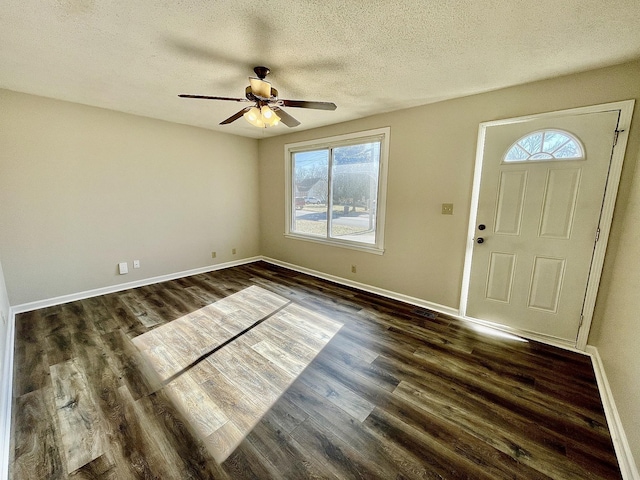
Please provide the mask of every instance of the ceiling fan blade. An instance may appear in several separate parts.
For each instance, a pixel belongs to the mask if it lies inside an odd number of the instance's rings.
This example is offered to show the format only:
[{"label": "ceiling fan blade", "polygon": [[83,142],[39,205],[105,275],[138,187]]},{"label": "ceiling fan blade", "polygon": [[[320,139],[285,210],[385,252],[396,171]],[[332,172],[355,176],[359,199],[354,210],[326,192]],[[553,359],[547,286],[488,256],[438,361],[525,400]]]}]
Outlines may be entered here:
[{"label": "ceiling fan blade", "polygon": [[245,112],[246,112],[252,108],[250,107],[245,107],[245,108],[228,118],[220,123],[220,125],[223,125],[231,123],[243,116]]},{"label": "ceiling fan blade", "polygon": [[277,114],[282,122],[283,123],[289,127],[295,127],[301,124],[300,123],[300,122],[280,108],[273,106],[275,107],[271,107]]},{"label": "ceiling fan blade", "polygon": [[211,100],[223,100],[241,102],[245,102],[249,101],[248,99],[244,98],[234,98],[228,97],[210,96],[198,95],[182,94],[177,95],[182,98],[208,99]]},{"label": "ceiling fan blade", "polygon": [[290,107],[307,108],[311,109],[330,110],[334,110],[338,107],[334,103],[330,102],[305,101],[297,100],[281,100],[284,106]]}]

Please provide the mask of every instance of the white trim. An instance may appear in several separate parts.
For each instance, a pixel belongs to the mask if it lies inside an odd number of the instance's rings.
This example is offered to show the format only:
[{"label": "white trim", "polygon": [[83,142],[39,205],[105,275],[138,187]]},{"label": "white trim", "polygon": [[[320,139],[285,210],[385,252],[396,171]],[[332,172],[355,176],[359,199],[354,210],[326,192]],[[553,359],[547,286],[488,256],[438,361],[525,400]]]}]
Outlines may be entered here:
[{"label": "white trim", "polygon": [[[600,239],[596,242],[593,254],[583,309],[583,320],[575,342],[570,342],[570,346],[583,350],[586,345],[591,324],[610,231],[628,136],[635,100],[622,101],[512,118],[481,123],[479,127],[474,174],[465,260],[461,287],[460,314],[466,318],[475,232],[482,168],[483,155],[486,131],[488,127],[524,122],[544,118],[572,115],[578,115],[619,110],[620,114],[617,130],[622,130],[618,137],[618,141],[613,151],[603,202],[602,212],[600,218]],[[551,344],[559,346],[557,341]],[[549,343],[547,339],[542,342]]]},{"label": "white trim", "polygon": [[382,296],[388,298],[424,308],[448,315],[458,320],[469,323],[483,326],[495,330],[560,348],[577,353],[584,354],[586,352],[575,349],[573,344],[557,338],[538,334],[531,332],[517,329],[474,318],[461,315],[459,311],[454,308],[380,288],[357,282],[285,262],[267,257],[262,257],[263,261],[302,273],[343,285],[355,288]]},{"label": "white trim", "polygon": [[328,274],[267,257],[262,257],[263,261],[305,274],[330,281],[336,283],[379,295],[388,298],[453,316],[457,316],[457,310],[446,306],[430,302],[417,298],[361,283],[352,281],[344,278]]},{"label": "white trim", "polygon": [[7,322],[6,338],[2,372],[0,372],[0,445],[3,445],[0,449],[0,480],[9,480],[10,445],[12,400],[14,348],[15,322],[15,311],[10,307]]},{"label": "white trim", "polygon": [[623,102],[618,102],[606,106],[616,106],[620,111],[619,123],[617,129],[622,133],[618,133],[617,144],[614,146],[609,174],[607,181],[599,227],[600,231],[599,239],[596,243],[593,255],[583,310],[583,321],[577,335],[576,347],[582,350],[586,347],[591,326],[599,286],[605,258],[620,180],[635,100],[628,100]]},{"label": "white trim", "polygon": [[[336,247],[353,249],[380,255],[384,254],[384,241],[387,183],[390,143],[390,132],[391,128],[387,126],[369,130],[349,133],[341,135],[285,144],[284,148],[285,172],[285,223],[284,236],[291,239],[308,241]],[[324,149],[343,146],[373,139],[380,140],[380,148],[375,235],[375,244],[366,244],[354,241],[326,236],[320,236],[316,237],[293,231],[293,220],[296,214],[293,208],[293,202],[295,197],[292,172],[293,154],[300,151],[317,149]],[[327,211],[332,208],[331,192],[327,200]],[[332,183],[330,171],[327,182]],[[328,166],[331,166],[331,158]]]},{"label": "white trim", "polygon": [[612,439],[622,476],[624,480],[640,480],[640,474],[636,464],[623,427],[605,371],[603,362],[596,347],[587,344],[586,352],[591,356],[595,374],[610,434]]},{"label": "white trim", "polygon": [[0,451],[0,480],[8,480],[10,452],[11,410],[14,351],[15,321],[15,314],[45,307],[151,284],[250,263],[262,261],[337,283],[445,314],[466,322],[478,324],[585,355],[591,356],[602,401],[615,450],[624,480],[636,480],[640,479],[629,447],[597,349],[587,345],[587,351],[578,350],[569,345],[551,337],[542,336],[529,332],[525,332],[461,315],[459,311],[453,308],[395,292],[350,280],[263,256],[257,256],[238,261],[230,262],[107,287],[20,305],[10,308],[7,329],[6,345],[1,382],[0,409],[0,444],[4,447]]},{"label": "white trim", "polygon": [[353,241],[346,241],[335,239],[327,239],[323,237],[315,238],[299,234],[291,233],[285,233],[284,237],[292,239],[327,245],[336,246],[343,248],[367,252],[379,255],[384,255],[384,249],[381,249],[373,245],[366,244]]},{"label": "white trim", "polygon": [[52,298],[17,305],[12,307],[14,314],[21,313],[29,311],[84,299],[148,285],[209,272],[228,268],[254,262],[260,260],[261,256],[257,256],[239,260],[173,273],[139,280],[75,293]]},{"label": "white trim", "polygon": [[472,254],[474,246],[474,239],[476,230],[477,216],[481,179],[483,155],[485,144],[485,133],[486,127],[480,124],[478,130],[478,139],[472,189],[472,195],[470,205],[470,211],[468,231],[462,282],[460,296],[460,304],[459,311],[461,316],[466,317],[466,309],[470,284]]},{"label": "white trim", "polygon": [[526,339],[535,341],[576,353],[585,354],[584,351],[576,349],[574,343],[563,339],[547,335],[541,334],[531,331],[522,329],[514,328],[484,320],[461,315],[456,317],[460,320],[488,327],[498,331],[500,331],[521,337]]},{"label": "white trim", "polygon": [[[553,162],[574,161],[585,160],[585,148],[581,141],[573,134],[565,130],[558,128],[548,128],[528,133],[516,140],[504,153],[501,164],[537,163],[542,162]],[[567,137],[574,142],[580,151],[580,155],[576,157],[555,157],[552,153],[565,147],[568,143],[568,141],[558,147],[552,152],[547,152],[542,150],[544,147],[544,140],[542,140],[540,145],[541,151],[531,154],[519,143],[524,139],[529,138],[537,134],[542,134],[543,138],[547,132],[552,132],[559,133]],[[528,159],[508,160],[506,159],[511,150],[516,146],[526,153],[530,155]],[[536,160],[531,160],[531,156],[536,155],[537,154],[546,154],[552,157]]]}]

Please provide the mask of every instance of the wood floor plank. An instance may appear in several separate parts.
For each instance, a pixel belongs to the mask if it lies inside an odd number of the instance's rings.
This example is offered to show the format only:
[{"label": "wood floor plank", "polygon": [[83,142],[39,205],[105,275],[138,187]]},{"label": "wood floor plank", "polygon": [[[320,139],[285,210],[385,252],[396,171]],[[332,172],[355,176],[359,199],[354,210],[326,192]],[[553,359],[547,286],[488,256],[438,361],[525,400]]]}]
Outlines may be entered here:
[{"label": "wood floor plank", "polygon": [[291,439],[290,435],[281,431],[273,430],[268,423],[260,422],[246,439],[275,469],[278,473],[278,478],[295,480],[302,479],[325,479],[330,478],[337,479],[339,478],[329,473],[322,463],[317,462],[313,457],[300,450],[300,445]]},{"label": "wood floor plank", "polygon": [[118,322],[106,306],[102,297],[92,297],[80,301],[87,316],[89,321],[100,334],[111,332],[120,326]]},{"label": "wood floor plank", "polygon": [[204,390],[212,397],[216,404],[225,414],[228,418],[233,419],[233,423],[242,431],[250,431],[260,418],[261,412],[263,412],[266,406],[260,399],[247,396],[245,392],[239,389],[235,384],[231,382],[212,364],[208,362],[202,362],[189,373],[199,380],[202,385]]},{"label": "wood floor plank", "polygon": [[358,479],[381,478],[393,478],[397,476],[397,468],[386,469],[386,465],[377,462],[373,459],[363,455],[352,446],[344,442],[324,426],[318,423],[310,417],[292,432],[291,438],[300,444],[297,448],[306,450],[309,456],[322,462],[332,474],[339,478],[354,478]]},{"label": "wood floor plank", "polygon": [[[251,345],[252,350],[253,349],[261,355],[280,367],[284,370],[296,376],[300,374],[307,366],[307,362],[292,353],[285,350],[277,346],[271,342],[260,337],[258,337],[259,341]],[[250,341],[250,335],[247,335]]]},{"label": "wood floor plank", "polygon": [[47,407],[47,402],[53,398],[52,387],[47,387],[24,394],[15,400],[14,409],[20,412],[19,421],[14,422],[12,462],[10,466],[11,478],[15,480],[28,480],[36,478],[59,479],[67,478],[68,472],[66,465],[65,456],[56,434],[56,420],[52,416],[56,414]]},{"label": "wood floor plank", "polygon": [[292,385],[278,401],[261,419],[261,423],[267,424],[271,429],[277,433],[282,433],[289,434],[308,417],[308,414],[301,408],[287,398],[287,394],[293,387]]},{"label": "wood floor plank", "polygon": [[150,304],[144,301],[141,294],[137,292],[132,292],[127,294],[123,294],[119,296],[120,301],[127,307],[144,327],[149,328],[164,323],[162,316],[154,309],[150,308]]},{"label": "wood floor plank", "polygon": [[206,438],[224,425],[229,422],[229,419],[213,400],[190,375],[186,374],[177,378],[165,386],[163,390],[173,402],[177,409],[188,419],[190,424],[196,431],[200,438]]},{"label": "wood floor plank", "polygon": [[68,471],[72,472],[93,460],[104,454],[104,445],[105,439],[100,415],[92,397],[87,378],[74,360],[69,360],[50,367],[55,400]]},{"label": "wood floor plank", "polygon": [[355,418],[362,422],[372,411],[375,405],[355,393],[347,387],[339,383],[334,382],[330,379],[315,370],[308,369],[300,378],[300,381],[320,395],[326,398],[331,402]]},{"label": "wood floor plank", "polygon": [[363,428],[362,424],[344,411],[331,403],[325,401],[324,397],[304,386],[301,382],[297,382],[287,391],[285,399],[290,401],[308,412],[316,421],[329,429],[345,443],[350,445],[365,455],[374,457],[388,466],[395,465],[397,470],[406,478],[424,478],[428,477],[427,471],[405,451],[395,444],[381,441],[370,429]]},{"label": "wood floor plank", "polygon": [[[313,478],[476,479],[621,478],[590,357],[535,342],[507,341],[478,332],[472,325],[444,315],[260,261],[16,315],[16,327],[10,473],[12,480],[43,478],[152,479],[294,479]],[[154,366],[144,352],[153,351],[163,361]],[[172,375],[164,388],[158,371]]]},{"label": "wood floor plank", "polygon": [[417,406],[452,424],[460,427],[469,434],[476,436],[485,443],[529,466],[554,465],[547,469],[536,467],[544,474],[548,476],[559,475],[563,478],[586,478],[588,473],[578,466],[571,468],[565,468],[564,452],[557,448],[551,448],[538,446],[528,440],[525,433],[532,430],[532,425],[515,426],[514,430],[506,431],[492,422],[484,421],[475,415],[460,408],[453,407],[448,403],[438,401],[438,397],[427,392],[416,388],[402,381],[395,393],[403,399],[413,403]]},{"label": "wood floor plank", "polygon": [[284,392],[293,381],[296,376],[281,368],[254,350],[241,339],[240,339],[227,347],[227,351],[235,358],[241,358],[244,363],[256,374],[260,376],[276,388],[278,392]]},{"label": "wood floor plank", "polygon": [[265,411],[276,401],[280,394],[280,390],[260,376],[255,374],[227,350],[223,349],[208,357],[207,362],[213,365],[227,380],[230,383],[243,392],[257,403],[263,406],[262,410]]},{"label": "wood floor plank", "polygon": [[437,436],[433,436],[413,427],[385,411],[376,408],[367,419],[366,424],[386,438],[398,444],[418,458],[426,465],[432,478],[471,479],[479,479],[492,480],[496,478],[493,474],[480,466],[458,455],[447,447],[446,442],[440,442]]},{"label": "wood floor plank", "polygon": [[123,330],[119,329],[101,336],[110,359],[116,371],[119,372],[120,377],[130,391],[134,399],[136,400],[158,390],[161,386],[161,381],[155,372],[156,371],[143,357]]},{"label": "wood floor plank", "polygon": [[[213,479],[227,480],[229,476],[210,454],[202,440],[193,434],[186,421],[170,400],[160,391],[149,395],[136,401],[134,405],[139,416],[151,420],[154,428],[150,431],[149,438],[154,440],[156,447],[154,451],[157,455],[156,462],[153,467],[159,469],[165,468],[168,463],[174,465],[179,472],[174,478]],[[161,473],[156,477],[151,478],[163,478]]]},{"label": "wood floor plank", "polygon": [[218,463],[222,463],[234,452],[237,447],[244,439],[246,435],[246,431],[241,430],[233,421],[229,420],[207,436],[202,439],[211,454]]}]

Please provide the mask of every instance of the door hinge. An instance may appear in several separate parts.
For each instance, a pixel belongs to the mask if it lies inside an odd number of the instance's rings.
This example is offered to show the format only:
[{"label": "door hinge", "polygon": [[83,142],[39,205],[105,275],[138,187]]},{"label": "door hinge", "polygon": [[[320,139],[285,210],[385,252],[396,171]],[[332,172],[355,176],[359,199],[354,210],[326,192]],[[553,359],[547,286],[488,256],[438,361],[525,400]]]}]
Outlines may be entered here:
[{"label": "door hinge", "polygon": [[614,147],[617,145],[619,134],[625,131],[624,129],[620,130],[615,129],[617,130],[614,131],[614,138],[613,145]]},{"label": "door hinge", "polygon": [[597,243],[599,241],[600,233],[600,228],[598,227],[596,231],[595,242]]},{"label": "door hinge", "polygon": [[581,328],[584,320],[584,317],[582,313],[580,316],[580,321],[578,327],[579,328]]}]

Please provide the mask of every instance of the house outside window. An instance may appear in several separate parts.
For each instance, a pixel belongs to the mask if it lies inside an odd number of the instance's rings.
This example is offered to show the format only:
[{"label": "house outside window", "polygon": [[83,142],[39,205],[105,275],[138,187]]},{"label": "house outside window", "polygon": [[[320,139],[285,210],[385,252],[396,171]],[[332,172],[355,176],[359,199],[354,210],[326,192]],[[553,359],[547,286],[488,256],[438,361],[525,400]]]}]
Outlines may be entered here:
[{"label": "house outside window", "polygon": [[388,148],[390,128],[379,129],[322,139],[285,145],[287,183],[286,224],[285,237],[329,244],[381,254],[384,250],[383,242]]}]

